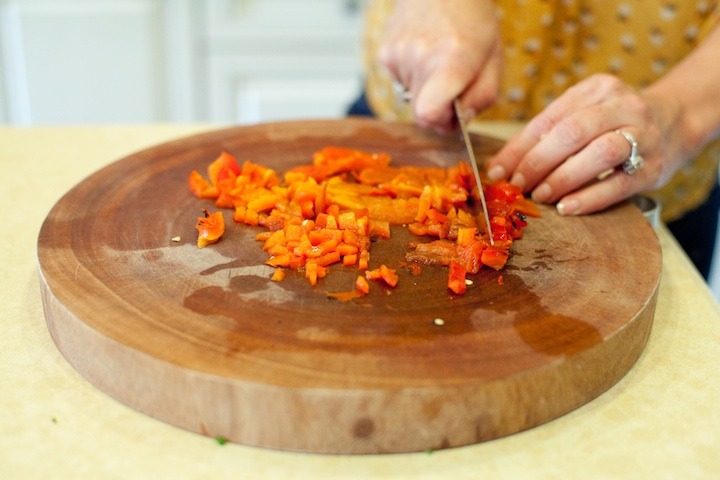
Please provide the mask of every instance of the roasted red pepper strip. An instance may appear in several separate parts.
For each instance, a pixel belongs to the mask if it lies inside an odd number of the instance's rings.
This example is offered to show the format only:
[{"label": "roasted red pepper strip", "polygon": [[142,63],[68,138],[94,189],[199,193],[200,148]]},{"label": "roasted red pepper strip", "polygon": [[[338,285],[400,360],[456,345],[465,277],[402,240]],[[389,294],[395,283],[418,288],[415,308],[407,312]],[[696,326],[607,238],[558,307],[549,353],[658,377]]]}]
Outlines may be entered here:
[{"label": "roasted red pepper strip", "polygon": [[391,269],[384,265],[380,265],[377,269],[365,271],[365,275],[368,280],[381,280],[389,286],[394,287],[398,284],[399,278],[395,270]]},{"label": "roasted red pepper strip", "polygon": [[466,281],[466,271],[463,266],[456,262],[451,261],[449,265],[448,288],[455,293],[461,295],[465,293],[467,288]]},{"label": "roasted red pepper strip", "polygon": [[212,243],[217,242],[224,233],[225,227],[224,217],[220,211],[211,214],[205,209],[203,209],[204,217],[199,217],[196,226],[198,233],[197,245],[200,249]]},{"label": "roasted red pepper strip", "polygon": [[188,182],[190,189],[195,196],[199,198],[218,198],[218,188],[212,185],[197,171],[193,170],[189,177]]},{"label": "roasted red pepper strip", "polygon": [[222,152],[208,167],[208,173],[212,184],[217,185],[219,181],[230,176],[237,177],[241,172],[240,166],[235,158],[226,152]]}]

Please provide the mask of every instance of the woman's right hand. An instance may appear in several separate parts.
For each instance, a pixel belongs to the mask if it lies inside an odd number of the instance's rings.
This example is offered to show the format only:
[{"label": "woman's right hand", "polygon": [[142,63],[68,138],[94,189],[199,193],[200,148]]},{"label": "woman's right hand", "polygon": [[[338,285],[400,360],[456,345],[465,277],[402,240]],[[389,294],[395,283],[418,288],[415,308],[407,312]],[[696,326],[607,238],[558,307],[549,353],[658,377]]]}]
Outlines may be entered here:
[{"label": "woman's right hand", "polygon": [[451,131],[454,127],[453,99],[460,98],[464,119],[471,119],[478,112],[492,105],[497,98],[502,61],[502,53],[499,26],[496,18],[494,2],[490,0],[398,0],[381,42],[379,50],[379,58],[398,82],[409,91],[416,121],[421,126],[443,132]]}]

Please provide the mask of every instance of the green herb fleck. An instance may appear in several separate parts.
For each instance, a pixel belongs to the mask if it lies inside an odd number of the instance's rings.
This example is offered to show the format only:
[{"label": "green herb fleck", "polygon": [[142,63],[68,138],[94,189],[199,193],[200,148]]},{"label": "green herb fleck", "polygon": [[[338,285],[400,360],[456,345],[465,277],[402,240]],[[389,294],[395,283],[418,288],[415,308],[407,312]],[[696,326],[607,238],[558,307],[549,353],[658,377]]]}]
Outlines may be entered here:
[{"label": "green herb fleck", "polygon": [[51,423],[58,423],[57,420],[57,418],[56,417],[52,417],[51,421],[53,422]]},{"label": "green herb fleck", "polygon": [[226,444],[228,440],[225,438],[221,436],[217,436],[216,438],[215,436],[215,441],[221,446]]},{"label": "green herb fleck", "polygon": [[433,449],[429,449],[425,450],[425,452],[427,455],[430,455],[434,453],[434,450]]}]

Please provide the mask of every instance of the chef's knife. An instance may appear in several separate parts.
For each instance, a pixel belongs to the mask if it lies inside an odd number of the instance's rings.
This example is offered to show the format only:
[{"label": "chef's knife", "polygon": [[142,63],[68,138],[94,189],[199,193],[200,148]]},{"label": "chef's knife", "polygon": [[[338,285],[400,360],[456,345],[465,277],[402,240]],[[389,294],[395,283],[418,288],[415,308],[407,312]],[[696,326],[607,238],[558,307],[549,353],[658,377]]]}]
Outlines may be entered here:
[{"label": "chef's knife", "polygon": [[486,226],[491,246],[494,245],[492,230],[490,222],[488,210],[482,186],[479,170],[476,161],[471,141],[467,130],[462,118],[459,100],[455,99],[453,103],[454,108],[469,158],[470,163],[472,167],[483,212]]}]

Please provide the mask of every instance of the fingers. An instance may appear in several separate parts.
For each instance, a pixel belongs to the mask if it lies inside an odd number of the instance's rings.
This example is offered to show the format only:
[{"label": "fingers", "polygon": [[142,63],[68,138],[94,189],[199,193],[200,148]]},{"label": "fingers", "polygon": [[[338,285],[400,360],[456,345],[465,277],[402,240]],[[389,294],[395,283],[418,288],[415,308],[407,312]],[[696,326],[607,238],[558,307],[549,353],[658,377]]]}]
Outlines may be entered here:
[{"label": "fingers", "polygon": [[561,199],[557,204],[556,208],[561,215],[581,215],[594,213],[605,209],[642,190],[636,187],[638,184],[632,176],[628,175],[621,171],[616,171],[601,181],[595,182]]},{"label": "fingers", "polygon": [[487,175],[490,180],[508,179],[517,169],[518,165],[528,152],[543,139],[547,136],[547,132],[551,130],[553,125],[549,117],[543,117],[539,115],[529,122],[527,126],[520,132],[508,140],[498,153],[488,161],[487,168]]},{"label": "fingers", "polygon": [[531,198],[538,203],[555,203],[565,195],[601,178],[607,181],[611,173],[629,156],[631,149],[626,139],[616,132],[609,132],[593,140],[589,145],[576,155],[570,156],[566,161],[561,163],[532,190]]},{"label": "fingers", "polygon": [[455,98],[462,97],[462,106],[470,113],[479,111],[494,102],[497,95],[501,60],[500,37],[494,2],[487,0],[455,0],[452,9],[435,0],[414,0],[397,3],[387,27],[378,52],[379,59],[388,69],[390,75],[408,90],[416,120],[421,126],[441,131],[449,131],[455,127],[452,103]]},{"label": "fingers", "polygon": [[471,84],[465,89],[460,98],[462,107],[467,113],[466,118],[474,118],[478,112],[482,111],[491,106],[495,103],[498,97],[500,84],[500,78],[503,64],[501,50],[501,45],[498,41],[494,46],[490,55],[479,73]]},{"label": "fingers", "polygon": [[488,164],[487,174],[490,180],[507,179],[530,194],[531,198],[538,203],[557,203],[558,211],[563,214],[583,214],[598,211],[641,191],[661,186],[662,181],[672,170],[672,159],[667,161],[662,149],[667,140],[655,116],[659,107],[616,79],[605,75],[592,78],[572,88],[528,123],[525,129],[509,141]]},{"label": "fingers", "polygon": [[457,58],[449,56],[443,63],[433,70],[426,79],[422,79],[418,93],[413,92],[412,103],[417,123],[422,127],[434,129],[440,131],[449,131],[452,127],[454,115],[452,104],[453,100],[459,96],[476,73],[468,65]]},{"label": "fingers", "polygon": [[583,109],[558,122],[548,133],[540,136],[540,140],[520,159],[511,178],[511,182],[527,191],[532,191],[543,179],[552,180],[552,175],[557,173],[557,169],[568,170],[565,165],[570,158],[575,159],[571,163],[583,165],[584,170],[591,178],[603,171],[613,167],[623,159],[618,154],[618,150],[627,147],[627,141],[622,142],[623,138],[616,134],[606,136],[607,132],[613,132],[622,122],[622,110],[612,101]]},{"label": "fingers", "polygon": [[391,38],[384,41],[383,45],[378,49],[378,58],[388,71],[389,75],[412,96],[417,96],[419,88],[422,84],[422,78],[427,76],[426,70],[431,69],[426,64],[431,61],[425,58],[424,50],[428,47],[419,42],[411,41],[405,38],[399,39],[393,39]]},{"label": "fingers", "polygon": [[452,130],[454,126],[454,111],[452,107],[453,100],[459,96],[464,113],[462,118],[473,119],[478,112],[486,108],[495,102],[498,93],[501,64],[500,55],[487,58],[488,61],[480,66],[478,71],[471,69],[469,65],[458,57],[449,57],[445,64],[436,69],[432,73],[422,85],[417,97],[412,98],[416,119],[419,125],[442,132],[447,132]]},{"label": "fingers", "polygon": [[451,124],[452,120],[451,102],[464,87],[467,78],[471,75],[466,64],[453,61],[452,55],[445,55],[442,61],[444,64],[439,69],[440,57],[427,51],[429,46],[419,41],[413,42],[402,40],[389,40],[387,45],[378,52],[382,63],[386,65],[391,76],[402,91],[401,95],[411,103],[418,124],[423,127],[441,130]]},{"label": "fingers", "polygon": [[620,165],[626,160],[632,151],[631,146],[624,136],[614,131],[602,135],[590,143],[586,149],[564,162],[533,190],[531,198],[538,203],[550,203],[557,202],[557,211],[563,215],[573,215],[588,214],[600,211],[636,193],[642,191],[652,173],[645,170],[639,170],[631,175],[624,172]]},{"label": "fingers", "polygon": [[[493,180],[504,179],[515,173],[522,173],[515,179],[518,184],[533,177],[532,172],[524,172],[520,164],[533,149],[550,136],[549,140],[545,145],[558,149],[554,152],[540,151],[544,156],[550,153],[555,157],[565,156],[554,160],[558,163],[579,150],[597,133],[602,133],[615,128],[620,121],[618,117],[623,109],[616,105],[607,105],[608,91],[623,87],[615,78],[604,75],[596,75],[577,84],[569,89],[529,122],[523,131],[508,141],[506,145],[488,163],[488,176]],[[599,105],[601,110],[593,111],[587,110]],[[532,159],[523,165],[526,169],[532,163]],[[605,118],[609,113],[613,118]]]}]

